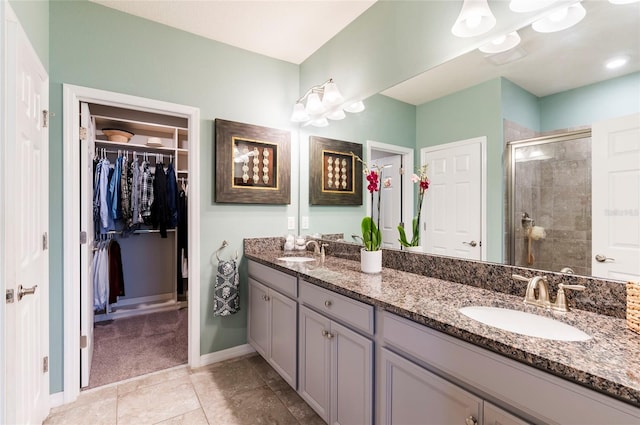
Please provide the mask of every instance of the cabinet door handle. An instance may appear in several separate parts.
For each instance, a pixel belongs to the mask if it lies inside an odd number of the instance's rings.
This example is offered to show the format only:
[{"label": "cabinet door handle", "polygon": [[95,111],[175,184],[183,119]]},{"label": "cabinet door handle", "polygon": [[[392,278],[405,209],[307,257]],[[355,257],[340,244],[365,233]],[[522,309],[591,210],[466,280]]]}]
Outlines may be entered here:
[{"label": "cabinet door handle", "polygon": [[477,425],[477,420],[472,416],[470,416],[465,419],[465,425]]},{"label": "cabinet door handle", "polygon": [[325,338],[330,339],[334,337],[334,335],[329,332],[325,330],[322,330],[322,336],[327,337]]},{"label": "cabinet door handle", "polygon": [[328,333],[329,332],[323,329],[321,333],[323,337],[327,337]]},{"label": "cabinet door handle", "polygon": [[263,295],[262,298],[264,301],[269,301],[270,298],[266,295]]},{"label": "cabinet door handle", "polygon": [[332,302],[333,301],[328,300],[327,299],[324,303],[325,307],[329,308],[330,306],[331,308]]}]

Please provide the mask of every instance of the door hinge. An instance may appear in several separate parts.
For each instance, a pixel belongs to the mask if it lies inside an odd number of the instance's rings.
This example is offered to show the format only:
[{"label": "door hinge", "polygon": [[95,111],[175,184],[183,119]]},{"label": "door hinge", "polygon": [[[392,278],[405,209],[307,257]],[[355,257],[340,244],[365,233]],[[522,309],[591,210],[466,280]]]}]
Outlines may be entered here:
[{"label": "door hinge", "polygon": [[49,115],[49,111],[47,110],[43,110],[42,113],[43,124],[43,128],[47,128],[48,127]]},{"label": "door hinge", "polygon": [[87,129],[83,127],[80,127],[79,130],[79,136],[80,140],[84,140],[83,141],[87,139]]},{"label": "door hinge", "polygon": [[43,359],[43,373],[45,373],[49,371],[49,361],[48,356],[45,356]]},{"label": "door hinge", "polygon": [[6,303],[13,303],[14,301],[14,289],[7,289],[6,292]]},{"label": "door hinge", "polygon": [[400,167],[399,170],[399,175],[402,175],[400,176],[404,175],[405,171],[403,167]]},{"label": "door hinge", "polygon": [[81,231],[80,234],[80,244],[86,244],[87,242],[87,232],[85,231]]},{"label": "door hinge", "polygon": [[48,233],[46,232],[44,232],[42,236],[42,248],[43,250],[47,250],[48,248]]},{"label": "door hinge", "polygon": [[88,339],[86,335],[81,335],[80,338],[80,348],[83,349],[87,348],[88,346]]}]

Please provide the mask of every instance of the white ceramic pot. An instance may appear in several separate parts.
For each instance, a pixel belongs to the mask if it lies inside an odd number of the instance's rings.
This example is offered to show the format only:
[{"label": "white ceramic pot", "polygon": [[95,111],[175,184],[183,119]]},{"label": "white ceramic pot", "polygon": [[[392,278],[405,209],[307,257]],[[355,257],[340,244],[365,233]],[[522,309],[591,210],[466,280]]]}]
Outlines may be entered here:
[{"label": "white ceramic pot", "polygon": [[423,253],[424,251],[422,246],[420,245],[416,246],[412,246],[404,247],[405,250],[409,252]]},{"label": "white ceramic pot", "polygon": [[371,274],[380,273],[382,269],[382,250],[372,251],[368,251],[363,248],[361,251],[361,270],[362,272]]}]

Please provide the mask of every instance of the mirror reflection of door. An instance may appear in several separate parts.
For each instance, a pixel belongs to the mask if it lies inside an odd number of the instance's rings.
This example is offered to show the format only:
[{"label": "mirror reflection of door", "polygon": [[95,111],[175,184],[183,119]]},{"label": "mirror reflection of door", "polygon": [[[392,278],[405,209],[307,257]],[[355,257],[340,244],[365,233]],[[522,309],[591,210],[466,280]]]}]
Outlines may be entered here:
[{"label": "mirror reflection of door", "polygon": [[422,164],[428,164],[428,172],[430,183],[423,206],[421,229],[421,242],[426,253],[476,260],[483,260],[482,235],[483,219],[483,172],[482,168],[483,144],[487,139],[483,137],[421,149]]},{"label": "mirror reflection of door", "polygon": [[592,127],[593,149],[593,158],[599,158],[592,165],[592,200],[593,204],[592,247],[591,263],[593,276],[622,280],[640,280],[640,113],[596,123]]},{"label": "mirror reflection of door", "polygon": [[[380,197],[380,226],[382,237],[382,248],[399,248],[397,225],[402,221],[402,182],[400,178],[400,171],[402,167],[402,156],[398,154],[372,159],[372,166],[378,166],[382,171],[382,181],[391,177],[390,185],[386,187],[382,185]],[[374,220],[377,220],[378,202],[377,198],[375,195],[372,207]],[[388,153],[381,153],[387,156]],[[374,150],[371,154],[375,154]]]}]

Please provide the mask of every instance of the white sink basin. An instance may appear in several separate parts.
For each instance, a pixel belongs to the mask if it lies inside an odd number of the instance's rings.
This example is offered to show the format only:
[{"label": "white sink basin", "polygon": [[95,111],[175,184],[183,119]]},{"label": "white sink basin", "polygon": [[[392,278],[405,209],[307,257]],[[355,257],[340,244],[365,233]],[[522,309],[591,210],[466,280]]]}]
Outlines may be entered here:
[{"label": "white sink basin", "polygon": [[293,256],[289,256],[285,257],[280,257],[276,259],[280,261],[293,262],[303,262],[314,261],[315,259],[311,257]]},{"label": "white sink basin", "polygon": [[459,308],[459,311],[463,314],[482,323],[504,330],[524,335],[553,340],[568,341],[582,341],[589,340],[591,337],[581,330],[565,323],[546,317],[515,310],[495,307],[477,306]]}]

